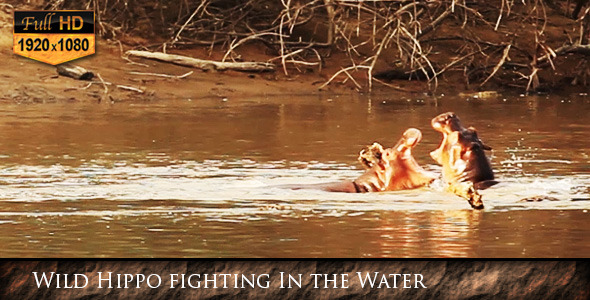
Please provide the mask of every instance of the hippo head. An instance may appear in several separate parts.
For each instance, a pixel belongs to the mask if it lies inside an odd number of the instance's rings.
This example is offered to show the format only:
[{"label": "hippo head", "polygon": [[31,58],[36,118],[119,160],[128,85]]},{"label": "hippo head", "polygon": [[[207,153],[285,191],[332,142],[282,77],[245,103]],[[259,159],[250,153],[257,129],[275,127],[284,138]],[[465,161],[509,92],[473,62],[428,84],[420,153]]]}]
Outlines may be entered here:
[{"label": "hippo head", "polygon": [[462,128],[461,122],[458,116],[453,112],[448,112],[439,115],[432,119],[431,122],[432,127],[436,130],[443,133],[449,134],[454,131],[460,131]]},{"label": "hippo head", "polygon": [[361,151],[358,158],[359,162],[367,169],[369,169],[378,166],[382,169],[390,165],[391,162],[400,158],[411,157],[411,149],[415,147],[421,140],[422,134],[420,130],[414,128],[410,128],[405,131],[400,139],[394,147],[384,149],[379,143],[375,143]]},{"label": "hippo head", "polygon": [[427,185],[433,181],[436,176],[424,170],[415,160],[412,154],[412,149],[421,141],[422,137],[421,131],[415,128],[409,128],[404,133],[396,145],[392,148],[394,152],[394,162],[392,162],[393,176],[392,176],[388,186],[388,190],[396,190],[411,189]]},{"label": "hippo head", "polygon": [[390,191],[417,188],[428,184],[434,180],[434,176],[420,167],[413,157],[411,151],[420,141],[422,137],[420,130],[414,128],[410,128],[405,131],[400,139],[394,147],[384,149],[380,144],[376,143],[364,149],[359,156],[359,161],[368,171],[356,180],[356,184],[360,187],[362,191]]},{"label": "hippo head", "polygon": [[480,188],[485,185],[494,184],[494,175],[491,165],[483,150],[491,150],[491,148],[483,143],[479,138],[476,129],[472,127],[465,128],[455,113],[451,112],[447,112],[439,115],[432,119],[431,124],[436,131],[442,133],[443,137],[439,147],[430,153],[431,157],[443,167],[443,178],[449,185],[449,189],[456,194],[467,199],[473,208],[479,209],[484,207],[481,197],[476,188]]}]

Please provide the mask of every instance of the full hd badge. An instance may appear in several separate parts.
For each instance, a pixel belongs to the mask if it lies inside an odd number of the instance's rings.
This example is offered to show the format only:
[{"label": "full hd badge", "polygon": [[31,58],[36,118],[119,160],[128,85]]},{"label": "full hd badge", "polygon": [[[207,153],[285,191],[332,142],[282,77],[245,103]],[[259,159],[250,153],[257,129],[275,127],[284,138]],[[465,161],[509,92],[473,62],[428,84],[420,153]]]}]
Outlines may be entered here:
[{"label": "full hd badge", "polygon": [[95,23],[93,11],[14,11],[14,20],[13,49],[16,54],[50,64],[55,65],[93,54],[95,53]]}]

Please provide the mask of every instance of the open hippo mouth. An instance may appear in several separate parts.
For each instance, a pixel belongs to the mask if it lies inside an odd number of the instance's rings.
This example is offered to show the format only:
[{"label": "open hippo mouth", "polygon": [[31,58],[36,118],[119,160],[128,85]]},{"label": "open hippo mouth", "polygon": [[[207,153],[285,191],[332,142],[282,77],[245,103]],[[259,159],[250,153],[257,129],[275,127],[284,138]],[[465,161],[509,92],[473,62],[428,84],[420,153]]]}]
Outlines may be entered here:
[{"label": "open hippo mouth", "polygon": [[460,121],[456,114],[453,112],[446,112],[448,113],[444,113],[437,116],[431,120],[431,126],[436,130],[440,132],[444,132],[449,133],[452,131],[457,130],[455,127],[455,129],[451,128],[455,123],[460,126]]},{"label": "open hippo mouth", "polygon": [[447,144],[448,136],[454,131],[461,130],[460,120],[454,112],[447,112],[434,117],[431,121],[431,126],[438,132],[442,133],[443,137],[437,149],[436,149],[429,154],[436,161],[442,165],[444,164],[443,159],[443,153]]},{"label": "open hippo mouth", "polygon": [[402,138],[396,147],[394,147],[397,151],[401,152],[402,151],[401,147],[413,148],[420,142],[422,138],[422,134],[421,131],[415,128],[409,128],[403,133]]},{"label": "open hippo mouth", "polygon": [[397,154],[400,158],[405,159],[413,159],[411,151],[422,139],[422,135],[421,131],[415,128],[410,128],[405,131],[400,139],[396,145],[392,148],[395,154]]},{"label": "open hippo mouth", "polygon": [[389,148],[385,148],[378,143],[374,143],[360,151],[358,160],[365,169],[365,172],[353,181],[347,181],[332,183],[309,185],[294,185],[286,186],[292,189],[313,188],[331,192],[341,192],[356,193],[390,191],[412,189],[422,187],[431,183],[436,177],[423,169],[412,157],[411,149],[415,147],[420,141],[423,136],[419,129],[411,128],[406,130],[394,147]]},{"label": "open hippo mouth", "polygon": [[422,135],[421,131],[415,128],[410,128],[405,131],[400,139],[394,147],[390,148],[383,148],[380,144],[376,143],[364,149],[360,152],[358,160],[367,170],[375,166],[379,166],[382,168],[389,166],[389,162],[395,161],[397,157],[404,159],[409,158],[413,160],[411,149],[415,147],[422,139]]},{"label": "open hippo mouth", "polygon": [[442,140],[438,148],[430,153],[431,157],[443,167],[443,178],[447,183],[450,191],[462,197],[467,199],[473,208],[479,209],[483,208],[483,203],[477,189],[482,189],[490,186],[496,183],[491,165],[483,150],[491,150],[491,148],[484,144],[479,138],[476,129],[472,127],[466,128],[462,126],[461,122],[456,114],[452,112],[448,112],[439,115],[432,119],[431,124],[434,129],[442,134]]},{"label": "open hippo mouth", "polygon": [[356,192],[383,191],[388,191],[412,189],[424,186],[430,183],[434,180],[435,176],[425,171],[415,160],[412,155],[412,149],[421,141],[422,137],[421,131],[415,128],[409,128],[403,134],[394,147],[388,148],[383,148],[380,144],[376,143],[362,150],[359,155],[359,160],[366,170],[366,172],[354,181]]}]

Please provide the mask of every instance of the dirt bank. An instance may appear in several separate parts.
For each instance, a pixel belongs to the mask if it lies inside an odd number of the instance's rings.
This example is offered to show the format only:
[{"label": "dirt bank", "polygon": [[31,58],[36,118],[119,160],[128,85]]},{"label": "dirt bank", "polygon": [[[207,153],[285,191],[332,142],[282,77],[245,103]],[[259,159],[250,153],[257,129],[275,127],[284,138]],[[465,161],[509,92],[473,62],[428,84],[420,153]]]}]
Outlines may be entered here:
[{"label": "dirt bank", "polygon": [[[5,10],[0,12],[0,59],[2,67],[0,71],[0,101],[12,103],[71,101],[116,101],[171,99],[195,99],[215,97],[222,98],[282,95],[313,94],[320,93],[317,86],[326,80],[322,74],[292,74],[285,76],[279,72],[265,73],[247,73],[235,71],[205,71],[149,60],[132,58],[133,61],[122,58],[122,54],[133,47],[104,40],[97,40],[96,54],[72,62],[99,74],[107,84],[108,92],[105,98],[104,84],[98,82],[88,87],[88,81],[81,81],[57,75],[56,67],[16,55],[12,52],[12,13]],[[181,79],[165,78],[157,76],[130,74],[130,72],[182,75],[192,71],[192,74]],[[178,51],[175,53],[196,57],[207,58],[206,49],[198,49]],[[327,92],[347,93],[351,91],[349,87],[328,87]],[[115,84],[140,89],[144,93],[114,87]],[[262,60],[269,55],[256,54],[257,49],[252,48],[253,58]]]},{"label": "dirt bank", "polygon": [[[160,62],[136,58],[127,59],[123,57],[125,51],[160,42],[156,36],[149,40],[143,37],[126,35],[118,37],[117,41],[98,39],[95,55],[77,60],[73,62],[100,75],[107,84],[96,81],[92,84],[57,75],[55,67],[12,54],[12,5],[0,6],[0,58],[2,65],[0,72],[0,101],[24,103],[29,102],[86,101],[113,102],[135,100],[223,98],[241,97],[333,93],[340,94],[366,92],[367,75],[362,72],[355,72],[355,79],[348,80],[343,72],[339,78],[320,90],[321,86],[349,63],[347,53],[334,51],[322,57],[322,68],[301,66],[284,71],[276,59],[277,68],[276,72],[258,73],[204,71]],[[541,83],[548,83],[552,91],[557,85],[563,93],[584,92],[589,87],[579,84],[574,86],[569,83],[573,77],[563,75],[568,72],[574,74],[578,68],[586,68],[577,58],[561,65],[555,70],[547,69],[538,71]],[[466,84],[464,71],[456,70],[438,77],[436,93],[458,93],[470,90],[493,90],[501,88],[492,81],[484,87]],[[432,84],[418,80],[397,80],[374,83],[372,93],[390,93],[393,98],[403,94],[432,92]],[[269,52],[263,43],[254,42],[245,44],[236,51],[245,61],[268,61],[276,57],[276,53]],[[225,52],[221,49],[213,49],[203,45],[180,49],[175,49],[170,52],[203,59],[220,60]],[[431,56],[441,62],[456,56],[455,52],[461,41],[444,39],[435,41],[439,50]],[[553,22],[547,26],[548,37],[557,36],[564,28],[564,24]],[[441,34],[451,33],[462,24],[451,22],[439,30]],[[190,75],[180,79],[136,74],[141,73],[154,73],[180,76],[192,71]],[[387,70],[393,64],[387,57],[376,65],[375,71]],[[496,50],[494,59],[487,63],[488,74],[503,52]],[[566,22],[566,17],[558,17],[554,20]],[[492,32],[482,31],[476,33],[481,36]],[[514,88],[518,92],[522,92],[522,78],[520,88]],[[439,63],[438,69],[446,64]],[[502,73],[505,68],[501,68],[498,73]],[[17,7],[24,10],[29,7]],[[561,74],[558,79],[554,74]]]}]

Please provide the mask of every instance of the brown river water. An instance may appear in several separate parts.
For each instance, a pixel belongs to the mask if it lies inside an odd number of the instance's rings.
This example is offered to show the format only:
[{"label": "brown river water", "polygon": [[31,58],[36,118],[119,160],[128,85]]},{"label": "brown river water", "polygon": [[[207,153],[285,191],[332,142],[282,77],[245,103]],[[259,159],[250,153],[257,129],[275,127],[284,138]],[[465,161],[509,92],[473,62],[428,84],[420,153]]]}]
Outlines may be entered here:
[{"label": "brown river water", "polygon": [[[0,106],[0,257],[354,257],[588,257],[590,252],[590,97],[585,95],[524,97],[517,95],[484,100],[445,96],[392,99],[386,96],[328,95],[323,96],[234,99],[169,100],[113,104],[81,103],[29,104],[4,104]],[[441,172],[427,153],[436,148],[442,137],[429,126],[430,118],[447,111],[455,111],[467,126],[475,126],[484,142],[492,147],[490,157],[500,184],[482,192],[486,209],[474,212],[466,201],[444,191],[440,180],[430,187],[409,191],[363,194],[332,193],[315,190],[291,190],[277,187],[284,184],[316,183],[352,179],[363,173],[355,157],[364,146],[376,141],[391,147],[408,126],[423,130],[423,139],[414,152],[417,161],[430,171]],[[535,196],[546,199],[542,201],[520,201]]]}]

